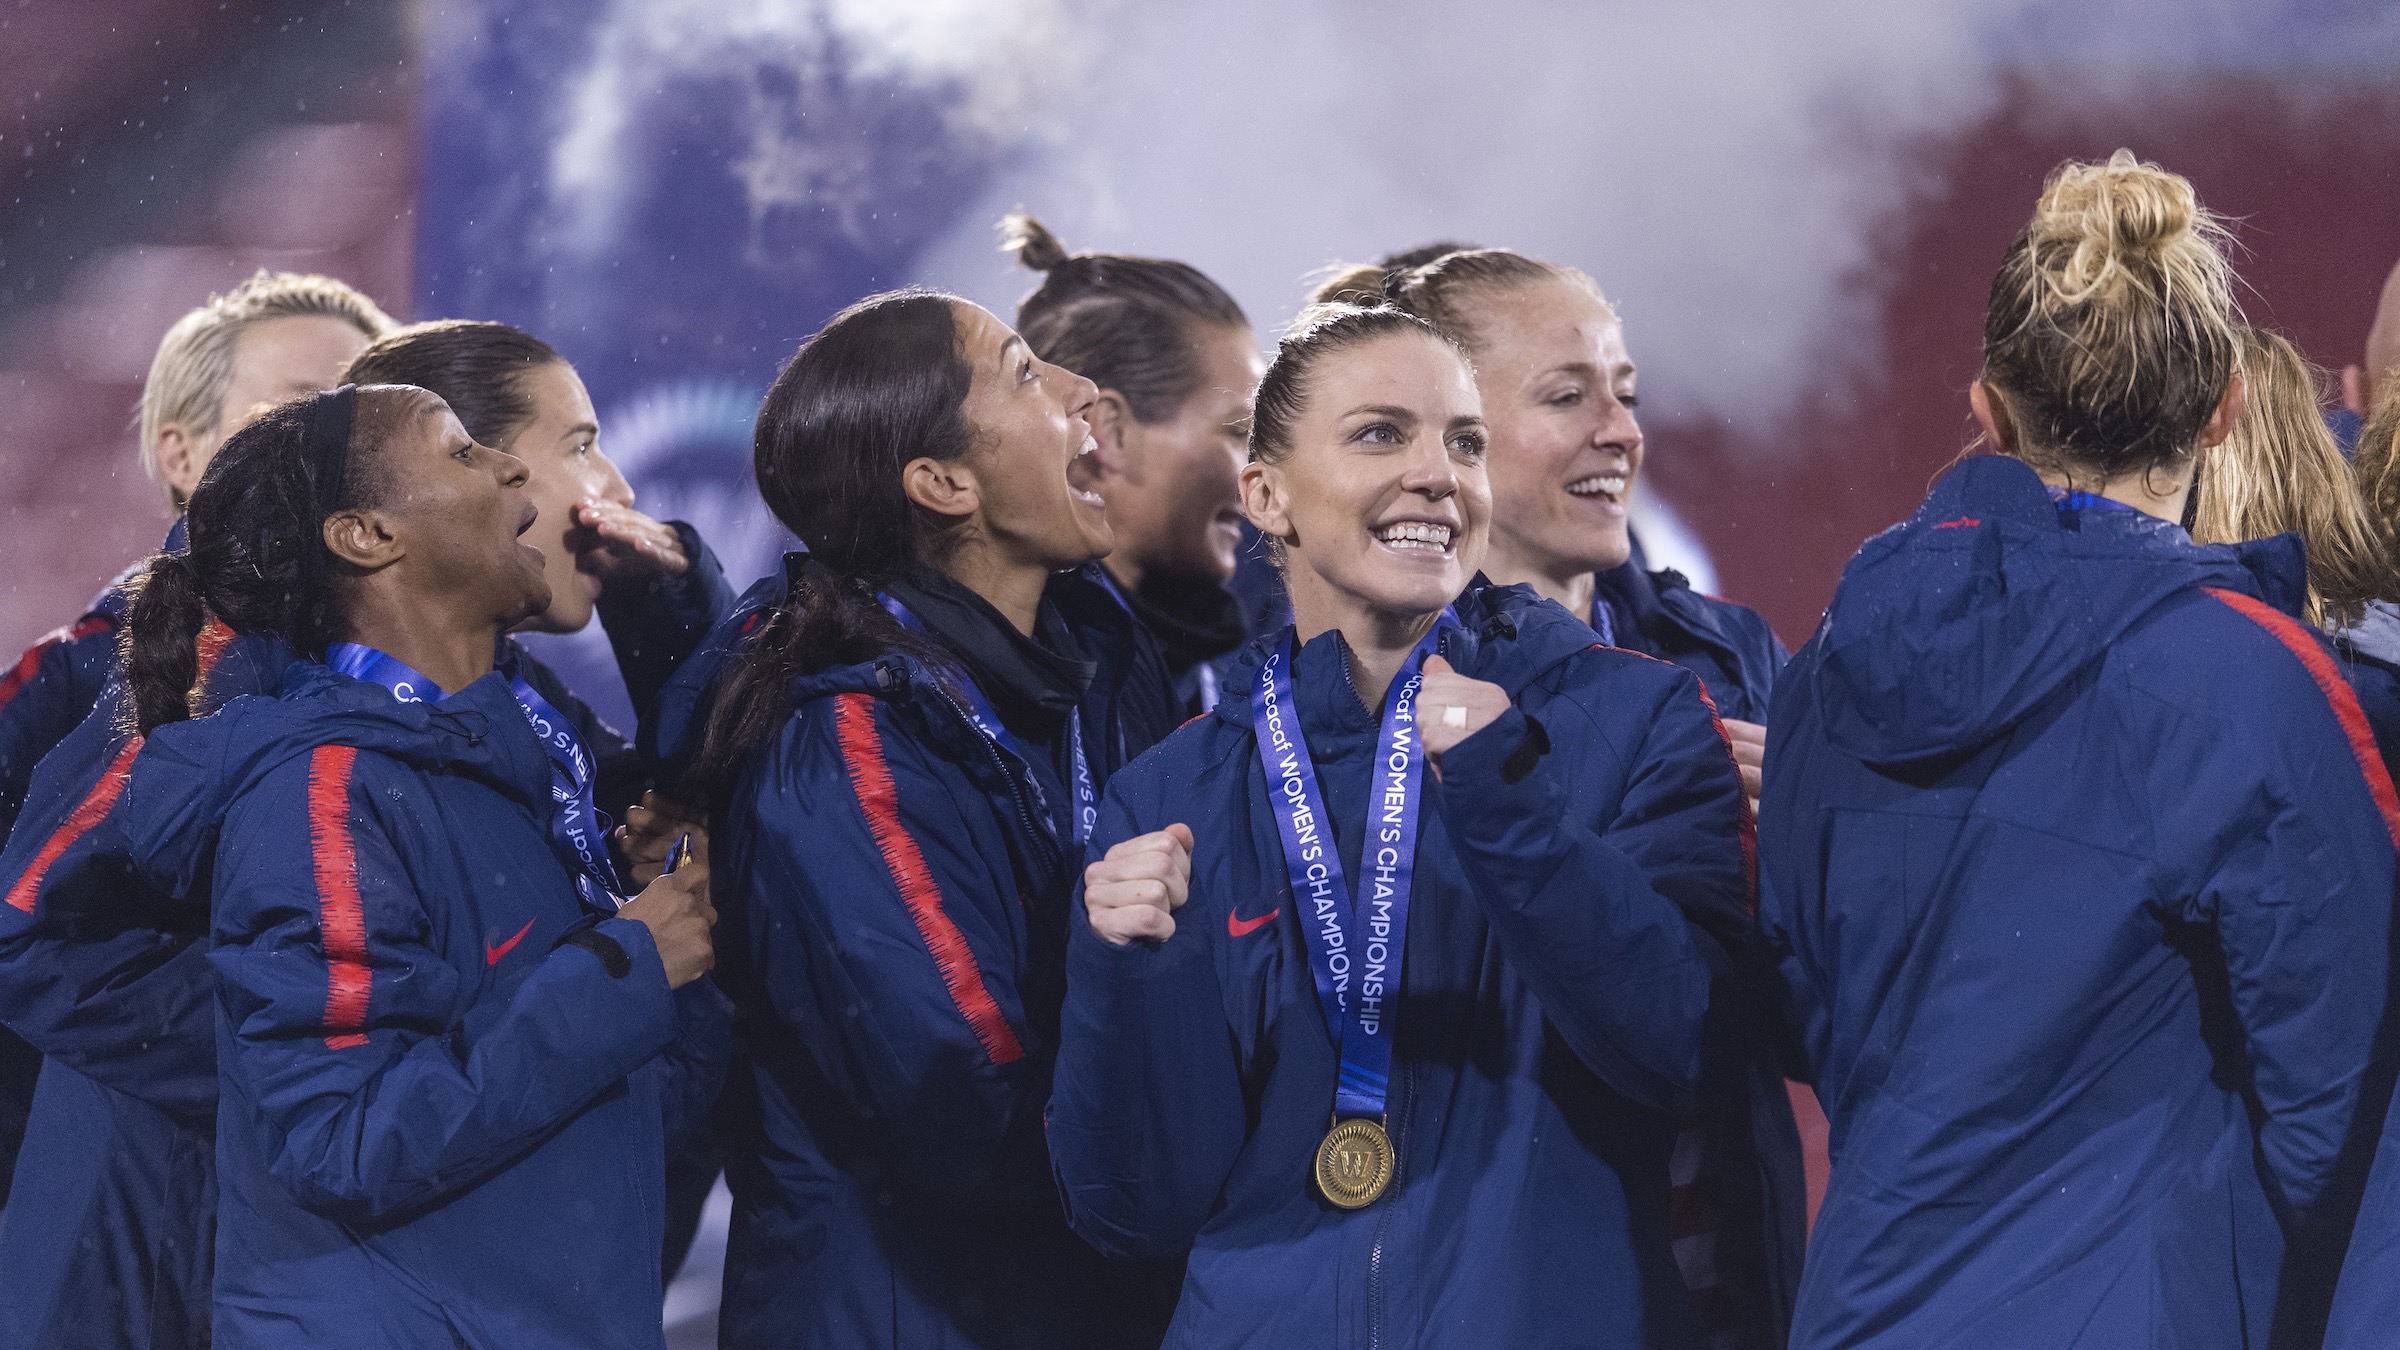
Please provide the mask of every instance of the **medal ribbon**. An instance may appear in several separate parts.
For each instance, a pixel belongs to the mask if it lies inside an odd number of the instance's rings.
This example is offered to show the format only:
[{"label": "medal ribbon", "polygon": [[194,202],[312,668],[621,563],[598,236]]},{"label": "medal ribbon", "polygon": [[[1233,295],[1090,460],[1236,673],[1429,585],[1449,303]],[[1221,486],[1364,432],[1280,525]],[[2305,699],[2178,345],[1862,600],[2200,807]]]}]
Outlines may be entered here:
[{"label": "medal ribbon", "polygon": [[[584,904],[603,914],[613,914],[622,905],[619,882],[605,845],[605,833],[594,803],[596,764],[570,722],[521,677],[512,677],[510,689],[541,744],[550,766],[552,810],[547,823],[552,851],[566,867]],[[384,687],[403,703],[438,703],[448,696],[433,680],[382,651],[356,643],[334,643],[328,650],[328,664],[337,671]]]},{"label": "medal ribbon", "polygon": [[[1086,756],[1079,708],[1070,708],[1068,722],[1070,766],[1069,789],[1073,795],[1072,838],[1079,851],[1087,844],[1096,825],[1098,797]],[[1030,763],[1029,755],[1006,728],[974,679],[962,668],[952,668],[969,721],[993,744],[1024,763]],[[900,600],[888,594],[878,594],[879,603],[904,627],[919,633],[930,632],[921,619]]]},{"label": "medal ribbon", "polygon": [[1367,889],[1353,898],[1345,876],[1292,691],[1293,638],[1289,633],[1262,668],[1252,694],[1253,726],[1320,1004],[1340,1057],[1335,1106],[1337,1116],[1384,1116],[1393,1043],[1392,1002],[1398,988],[1411,898],[1425,755],[1415,722],[1415,699],[1423,678],[1423,663],[1453,619],[1447,611],[1411,652],[1387,695],[1377,747],[1367,835],[1360,851]]}]

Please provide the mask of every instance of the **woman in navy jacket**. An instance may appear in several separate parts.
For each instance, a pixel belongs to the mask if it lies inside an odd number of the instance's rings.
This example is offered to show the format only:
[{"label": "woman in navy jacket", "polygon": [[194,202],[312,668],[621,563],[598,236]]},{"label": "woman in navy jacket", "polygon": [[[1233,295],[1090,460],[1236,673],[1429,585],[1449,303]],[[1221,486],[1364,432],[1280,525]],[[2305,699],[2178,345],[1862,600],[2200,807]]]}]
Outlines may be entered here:
[{"label": "woman in navy jacket", "polygon": [[[1484,570],[1495,582],[1521,583],[1589,621],[1603,642],[1688,668],[1725,724],[1755,806],[1768,700],[1787,654],[1764,619],[1746,607],[1698,594],[1674,572],[1645,570],[1629,528],[1628,505],[1648,452],[1637,416],[1636,372],[1619,315],[1584,272],[1503,249],[1456,249],[1410,267],[1356,267],[1325,282],[1318,294],[1384,298],[1433,324],[1470,353],[1491,434],[1492,537]],[[1780,1350],[1787,1332],[1806,1232],[1806,1172],[1777,1048],[1785,1039],[1770,1019],[1772,970],[1752,959],[1718,1000],[1701,1103],[1675,1163],[1678,1258],[1703,1326],[1746,1350]],[[1746,945],[1748,923],[1724,939]]]},{"label": "woman in navy jacket", "polygon": [[[211,984],[205,960],[206,877],[188,894],[160,894],[128,874],[121,835],[96,828],[112,767],[132,736],[133,713],[122,680],[113,681],[100,708],[41,765],[25,824],[0,866],[14,904],[0,909],[0,1014],[49,1055],[24,1157],[29,1203],[0,1222],[0,1341],[170,1347],[197,1344],[207,1337],[216,1081]],[[429,324],[400,331],[358,356],[352,372],[368,381],[435,383],[485,443],[515,444],[534,457],[534,486],[562,512],[582,503],[597,516],[572,532],[536,524],[553,577],[560,557],[609,574],[598,605],[641,708],[653,702],[651,665],[680,656],[729,601],[719,567],[687,525],[654,523],[630,511],[630,494],[582,425],[590,414],[571,369],[539,340],[500,324]],[[644,787],[640,760],[627,742],[514,641],[498,657],[568,719],[598,763],[597,806],[622,817]],[[683,1028],[670,1080],[669,1123],[693,1134],[724,1070],[722,998],[702,981],[677,993]],[[275,692],[292,654],[278,640],[210,631],[195,712],[206,714],[238,694]],[[580,628],[594,613],[591,584],[580,578],[529,626]],[[168,551],[185,551],[180,522]]]},{"label": "woman in navy jacket", "polygon": [[1727,950],[1711,933],[1739,928],[1748,902],[1740,780],[1694,677],[1672,666],[1598,645],[1584,623],[1521,588],[1490,587],[1474,576],[1491,525],[1480,402],[1463,354],[1422,321],[1394,310],[1330,306],[1285,339],[1257,397],[1245,509],[1280,549],[1297,625],[1246,650],[1215,713],[1185,727],[1111,785],[1073,941],[1049,1139],[1075,1231],[1114,1254],[1191,1253],[1172,1346],[1699,1345],[1670,1248],[1669,1154],[1700,1077],[1702,1028]]},{"label": "woman in navy jacket", "polygon": [[1006,326],[976,306],[937,293],[905,292],[860,301],[805,344],[772,388],[758,422],[755,468],[766,502],[813,550],[793,560],[782,596],[760,611],[716,697],[698,778],[713,788],[726,955],[720,976],[737,1005],[738,1060],[725,1111],[734,1214],[721,1325],[727,1347],[1076,1346],[1154,1343],[1163,1310],[1145,1311],[1136,1271],[1115,1277],[1067,1231],[1049,1180],[1041,1120],[1054,1055],[1069,893],[1106,779],[1166,730],[1167,677],[1153,644],[1106,587],[1080,570],[1112,542],[1101,499],[1085,487],[1093,384],[1038,360]]},{"label": "woman in navy jacket", "polygon": [[2107,163],[2062,166],[1995,278],[1973,408],[1996,449],[1946,472],[1914,517],[1866,543],[1775,695],[1762,826],[1763,926],[1777,945],[1833,1131],[1831,1184],[1812,1236],[1794,1328],[1794,1346],[2250,1346],[2312,1343],[2338,1247],[2345,1155],[2366,1146],[2354,1117],[2385,1002],[2396,801],[2366,722],[2323,641],[2297,618],[2305,579],[2293,540],[2198,548],[2178,526],[2199,452],[2223,439],[2242,405],[2230,272],[2189,183],[2121,151]]},{"label": "woman in navy jacket", "polygon": [[[151,884],[186,895],[210,872],[212,962],[218,974],[219,1106],[214,1344],[226,1347],[327,1345],[656,1346],[661,1164],[655,1059],[676,1031],[672,991],[710,964],[704,866],[662,880],[623,903],[591,813],[596,766],[561,714],[530,684],[494,667],[503,632],[550,602],[541,553],[517,539],[535,520],[520,461],[472,442],[439,398],[411,387],[350,387],[279,408],[228,442],[191,500],[191,554],[154,560],[130,615],[127,679],[141,737],[103,822]],[[204,620],[213,613],[236,635],[275,637],[302,654],[274,699],[250,697],[188,722]]]}]

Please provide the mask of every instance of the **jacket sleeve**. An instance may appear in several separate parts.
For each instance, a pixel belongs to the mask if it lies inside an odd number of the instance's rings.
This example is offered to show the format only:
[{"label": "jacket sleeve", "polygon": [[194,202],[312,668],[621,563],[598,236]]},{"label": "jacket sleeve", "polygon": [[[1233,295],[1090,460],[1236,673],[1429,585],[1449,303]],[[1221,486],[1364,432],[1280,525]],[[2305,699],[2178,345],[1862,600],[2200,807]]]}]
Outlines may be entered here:
[{"label": "jacket sleeve", "polygon": [[97,701],[115,660],[117,627],[106,617],[95,613],[41,638],[0,677],[0,838],[6,837],[26,802],[29,787],[39,762],[83,721]]},{"label": "jacket sleeve", "polygon": [[498,1172],[658,1052],[674,1034],[675,1011],[661,962],[644,924],[615,918],[596,925],[630,960],[616,977],[584,946],[560,946],[504,995],[461,1009],[462,972],[438,949],[434,897],[419,895],[379,808],[403,771],[372,753],[327,745],[272,772],[235,802],[226,822],[217,863],[212,961],[219,972],[226,1082],[242,1085],[268,1168],[304,1206],[346,1222],[375,1222],[438,1203]]},{"label": "jacket sleeve", "polygon": [[667,523],[677,532],[689,564],[682,576],[645,576],[613,581],[604,586],[596,608],[640,723],[651,721],[660,692],[717,621],[733,608],[734,596],[719,561],[691,525],[679,521]]},{"label": "jacket sleeve", "polygon": [[2252,748],[2269,767],[2266,784],[2255,787],[2250,813],[2262,827],[2221,842],[2215,868],[2199,887],[2192,917],[2213,924],[2223,954],[2232,1006],[2242,1031],[2259,1106],[2258,1149],[2269,1191],[2288,1220],[2301,1226],[2324,1195],[2346,1147],[2386,1000],[2397,820],[2376,820],[2361,773],[2362,763],[2384,772],[2364,727],[2355,762],[2335,762],[2323,752],[2345,746]]},{"label": "jacket sleeve", "polygon": [[735,811],[754,814],[754,839],[741,867],[743,937],[750,948],[743,977],[807,1052],[839,1096],[895,1154],[913,1161],[890,1172],[896,1185],[919,1185],[963,1208],[1000,1212],[1051,1202],[1039,1128],[1053,1059],[1028,1022],[1018,984],[1023,910],[1007,847],[968,818],[990,813],[981,789],[889,722],[881,699],[844,693],[803,706],[747,790],[756,794]]},{"label": "jacket sleeve", "polygon": [[[1692,677],[1681,674],[1650,711],[1647,734],[1630,752],[1622,798],[1601,830],[1578,818],[1561,755],[1551,754],[1547,729],[1516,707],[1446,753],[1433,797],[1507,959],[1533,989],[1547,1017],[1579,1057],[1618,1092],[1659,1109],[1679,1109],[1698,1084],[1703,1021],[1729,945],[1707,931],[1741,925],[1748,912],[1746,810],[1729,750]],[[1557,721],[1589,715],[1567,698],[1543,703],[1541,715]]]},{"label": "jacket sleeve", "polygon": [[186,1118],[207,1118],[217,1103],[212,978],[206,960],[207,902],[177,898],[184,893],[141,874],[123,831],[123,801],[134,775],[162,779],[162,791],[177,792],[190,785],[176,772],[186,762],[172,736],[148,749],[113,730],[113,707],[104,705],[47,757],[33,780],[29,808],[0,863],[0,1019],[42,1053],[116,1091]]},{"label": "jacket sleeve", "polygon": [[[1084,1240],[1111,1258],[1165,1259],[1189,1249],[1227,1182],[1248,1134],[1246,1100],[1217,972],[1211,924],[1195,921],[1202,905],[1188,903],[1167,942],[1113,946],[1090,931],[1079,886],[1070,916],[1068,985],[1047,1139],[1070,1227]],[[1112,785],[1091,840],[1092,857],[1149,828],[1136,822]]]}]

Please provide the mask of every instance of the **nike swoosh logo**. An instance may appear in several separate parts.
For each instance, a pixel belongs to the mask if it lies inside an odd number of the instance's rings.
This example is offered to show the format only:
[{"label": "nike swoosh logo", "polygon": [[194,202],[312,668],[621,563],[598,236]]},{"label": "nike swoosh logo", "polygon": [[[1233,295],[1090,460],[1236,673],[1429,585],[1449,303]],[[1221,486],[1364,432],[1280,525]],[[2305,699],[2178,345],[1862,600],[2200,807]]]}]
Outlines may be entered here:
[{"label": "nike swoosh logo", "polygon": [[1227,929],[1230,936],[1236,938],[1244,937],[1273,921],[1281,912],[1279,907],[1265,915],[1251,920],[1243,920],[1229,910],[1227,922]]},{"label": "nike swoosh logo", "polygon": [[529,932],[535,921],[529,918],[524,926],[513,936],[502,943],[494,945],[487,942],[487,965],[495,965],[512,950]]}]

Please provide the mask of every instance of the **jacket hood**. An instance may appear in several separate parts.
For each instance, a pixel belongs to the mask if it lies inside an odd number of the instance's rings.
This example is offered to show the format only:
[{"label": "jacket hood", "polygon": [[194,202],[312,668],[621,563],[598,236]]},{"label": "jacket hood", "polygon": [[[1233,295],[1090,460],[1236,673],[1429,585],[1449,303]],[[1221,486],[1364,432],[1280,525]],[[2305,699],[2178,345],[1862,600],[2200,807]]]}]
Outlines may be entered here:
[{"label": "jacket hood", "polygon": [[2194,545],[2179,526],[2129,509],[2059,510],[2034,470],[2014,458],[1989,454],[1964,461],[1945,473],[1912,517],[1867,541],[1848,566],[1816,640],[1821,653],[1811,692],[1831,742],[1867,763],[1900,763],[1973,751],[2009,731],[2066,683],[2101,660],[2116,641],[2174,598],[2201,586],[2230,589],[2296,611],[2306,573],[2298,543],[2290,535],[2233,547]]},{"label": "jacket hood", "polygon": [[548,811],[550,767],[509,686],[517,656],[510,645],[499,668],[437,704],[402,704],[382,687],[343,675],[316,661],[295,661],[281,674],[281,696],[255,695],[233,699],[212,715],[159,728],[144,743],[115,811],[131,853],[145,872],[187,895],[205,878],[225,813],[243,792],[294,758],[330,744],[371,750],[425,771],[473,777],[540,811]]},{"label": "jacket hood", "polygon": [[[1479,574],[1451,607],[1461,626],[1443,639],[1438,650],[1460,673],[1500,685],[1514,697],[1556,664],[1599,644],[1598,635],[1582,620],[1523,585],[1499,586]],[[1250,695],[1262,666],[1294,630],[1289,625],[1251,641],[1233,660],[1213,715],[1246,730],[1251,724]],[[1307,649],[1342,643],[1338,632],[1328,632],[1307,643]],[[1303,657],[1296,664],[1311,664]]]}]

